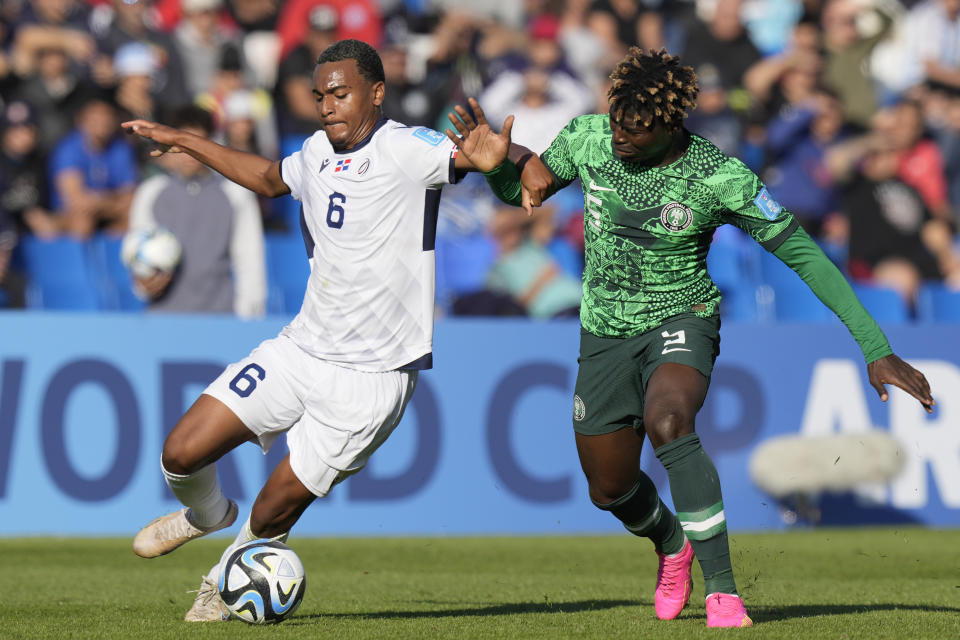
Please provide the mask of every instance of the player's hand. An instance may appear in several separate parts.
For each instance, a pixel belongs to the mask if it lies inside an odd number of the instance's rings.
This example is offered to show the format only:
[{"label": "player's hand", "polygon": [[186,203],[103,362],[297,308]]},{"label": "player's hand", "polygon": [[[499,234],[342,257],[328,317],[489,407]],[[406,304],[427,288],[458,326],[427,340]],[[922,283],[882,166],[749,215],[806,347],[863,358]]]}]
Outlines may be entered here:
[{"label": "player's hand", "polygon": [[894,354],[892,354],[868,364],[868,374],[870,383],[876,391],[883,402],[887,401],[888,395],[885,385],[892,384],[904,390],[920,401],[927,413],[933,413],[933,407],[936,403],[931,394],[929,384],[923,374]]},{"label": "player's hand", "polygon": [[446,134],[478,171],[489,172],[502,164],[507,158],[511,139],[510,135],[514,120],[513,115],[507,117],[499,134],[492,130],[479,104],[474,98],[470,98],[469,103],[476,117],[476,121],[460,104],[454,107],[455,113],[448,114],[449,119],[460,135],[455,134],[449,129],[444,130]]},{"label": "player's hand", "polygon": [[157,143],[158,147],[150,152],[150,156],[157,157],[166,153],[179,153],[185,151],[176,145],[176,141],[181,132],[176,129],[141,119],[121,123],[121,127],[128,133],[133,133]]},{"label": "player's hand", "polygon": [[159,297],[167,288],[172,280],[172,273],[163,271],[158,271],[146,278],[135,278],[135,283],[144,294],[151,300]]},{"label": "player's hand", "polygon": [[550,190],[554,184],[553,175],[542,161],[536,154],[532,154],[524,164],[521,176],[522,188],[522,205],[529,215],[532,215],[532,209],[541,206],[543,202],[550,194]]}]

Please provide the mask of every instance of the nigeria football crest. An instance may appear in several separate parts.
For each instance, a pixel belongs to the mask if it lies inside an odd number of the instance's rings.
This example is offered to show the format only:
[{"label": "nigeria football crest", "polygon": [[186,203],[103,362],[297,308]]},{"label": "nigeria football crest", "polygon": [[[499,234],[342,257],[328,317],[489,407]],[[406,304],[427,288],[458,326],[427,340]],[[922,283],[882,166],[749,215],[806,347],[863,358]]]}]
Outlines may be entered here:
[{"label": "nigeria football crest", "polygon": [[671,202],[662,208],[660,218],[662,225],[670,231],[682,231],[689,227],[692,222],[692,212],[690,208],[678,202]]},{"label": "nigeria football crest", "polygon": [[583,402],[579,396],[575,394],[574,401],[574,412],[573,416],[575,421],[582,421],[585,416],[585,406]]}]

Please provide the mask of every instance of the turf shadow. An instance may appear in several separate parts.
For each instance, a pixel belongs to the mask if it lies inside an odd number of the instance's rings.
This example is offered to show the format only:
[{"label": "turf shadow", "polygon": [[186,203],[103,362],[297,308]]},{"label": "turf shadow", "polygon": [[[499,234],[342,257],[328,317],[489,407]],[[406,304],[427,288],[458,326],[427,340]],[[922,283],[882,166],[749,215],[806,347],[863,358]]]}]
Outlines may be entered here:
[{"label": "turf shadow", "polygon": [[880,603],[876,604],[821,604],[770,606],[750,606],[749,613],[754,622],[767,622],[798,618],[860,614],[877,611],[891,611],[895,610],[916,611],[938,613],[960,613],[960,608],[941,606],[889,603]]},{"label": "turf shadow", "polygon": [[[476,607],[427,611],[400,611],[396,610],[349,613],[331,613],[299,615],[289,621],[288,624],[306,624],[322,618],[359,619],[403,619],[506,615],[537,613],[571,613],[594,610],[600,610],[628,606],[650,606],[649,602],[634,600],[588,600],[569,602],[527,602],[494,604]],[[435,602],[440,605],[450,603]]]}]

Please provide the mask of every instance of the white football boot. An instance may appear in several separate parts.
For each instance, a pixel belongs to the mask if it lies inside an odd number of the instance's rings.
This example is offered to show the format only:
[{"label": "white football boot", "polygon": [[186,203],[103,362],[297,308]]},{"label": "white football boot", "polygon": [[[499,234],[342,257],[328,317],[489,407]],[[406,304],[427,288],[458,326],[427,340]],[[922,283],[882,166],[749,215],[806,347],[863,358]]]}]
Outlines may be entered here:
[{"label": "white football boot", "polygon": [[204,576],[192,606],[185,616],[184,621],[192,622],[224,621],[229,618],[229,611],[223,602],[216,583]]},{"label": "white football boot", "polygon": [[220,522],[209,528],[201,529],[191,524],[188,518],[189,508],[185,508],[158,518],[147,524],[135,537],[133,543],[133,551],[139,556],[146,558],[152,558],[167,554],[187,542],[232,525],[238,516],[238,504],[230,499],[227,513]]}]

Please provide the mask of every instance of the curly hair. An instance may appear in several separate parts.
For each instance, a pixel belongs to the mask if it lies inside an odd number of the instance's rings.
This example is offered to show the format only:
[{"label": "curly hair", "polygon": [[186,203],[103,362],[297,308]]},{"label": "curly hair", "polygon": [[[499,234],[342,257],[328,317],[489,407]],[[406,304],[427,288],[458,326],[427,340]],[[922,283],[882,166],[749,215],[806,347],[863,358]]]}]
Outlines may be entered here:
[{"label": "curly hair", "polygon": [[637,47],[631,47],[624,59],[616,66],[610,76],[613,83],[607,95],[613,119],[620,123],[629,113],[633,116],[634,124],[641,124],[648,129],[654,126],[655,121],[660,121],[667,129],[675,130],[681,127],[683,120],[695,106],[699,89],[695,72],[691,66],[682,66],[678,57],[669,55],[665,49],[647,52]]},{"label": "curly hair", "polygon": [[378,53],[370,44],[357,40],[349,39],[336,42],[325,49],[317,59],[318,65],[330,62],[336,62],[351,59],[355,60],[360,74],[372,84],[385,81],[383,66]]}]

